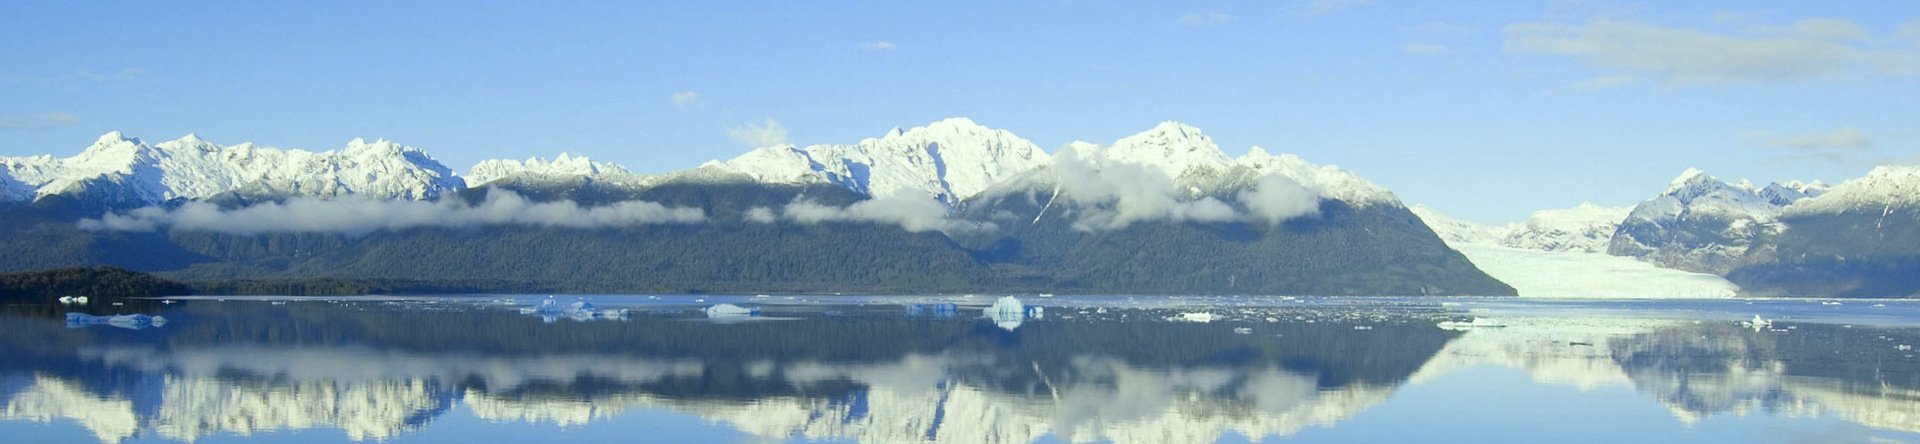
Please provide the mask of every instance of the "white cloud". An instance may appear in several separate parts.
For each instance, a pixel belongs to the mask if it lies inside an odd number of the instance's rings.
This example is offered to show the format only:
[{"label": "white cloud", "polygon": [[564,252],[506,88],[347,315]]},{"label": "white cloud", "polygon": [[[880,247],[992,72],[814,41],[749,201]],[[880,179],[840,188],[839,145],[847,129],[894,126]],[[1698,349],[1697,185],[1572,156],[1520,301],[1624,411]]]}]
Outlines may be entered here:
[{"label": "white cloud", "polygon": [[1184,14],[1176,20],[1176,23],[1182,26],[1193,27],[1201,27],[1223,25],[1231,22],[1237,19],[1237,16],[1216,12],[1202,13],[1196,12]]},{"label": "white cloud", "polygon": [[492,190],[480,205],[468,205],[456,198],[436,202],[298,198],[282,203],[265,203],[232,209],[223,209],[213,204],[192,201],[177,208],[145,207],[122,214],[108,213],[101,218],[80,220],[78,226],[85,230],[150,231],[161,229],[248,234],[276,232],[333,232],[354,234],[419,227],[466,227],[488,225],[525,225],[576,228],[593,228],[675,223],[697,223],[705,220],[704,211],[698,208],[670,207],[648,201],[626,201],[598,207],[582,207],[570,201],[536,203],[505,190]]},{"label": "white cloud", "polygon": [[1403,44],[1400,49],[1406,53],[1420,55],[1435,55],[1447,52],[1449,48],[1444,45],[1428,43],[1416,43]]},{"label": "white cloud", "polygon": [[862,44],[861,48],[866,51],[872,52],[887,51],[892,51],[898,48],[895,43],[888,41],[875,41]]},{"label": "white cloud", "polygon": [[789,142],[787,130],[772,118],[767,118],[764,125],[757,125],[749,124],[731,129],[727,133],[730,138],[755,148],[787,144]]},{"label": "white cloud", "polygon": [[80,121],[78,117],[69,113],[56,111],[43,113],[23,115],[8,115],[0,116],[0,129],[25,130],[44,129],[68,125]]},{"label": "white cloud", "polygon": [[1241,192],[1238,198],[1248,209],[1253,219],[1276,225],[1287,220],[1318,213],[1319,193],[1303,186],[1294,180],[1278,175],[1269,175],[1259,179],[1253,188]]},{"label": "white cloud", "polygon": [[[1172,178],[1162,171],[1130,163],[1103,161],[1097,157],[1095,148],[1081,147],[1064,151],[1057,155],[1052,169],[1062,197],[1078,204],[1079,208],[1074,211],[1073,229],[1084,231],[1100,231],[1126,228],[1134,223],[1154,221],[1220,223],[1250,219],[1225,202],[1210,196],[1195,197],[1176,187]],[[1254,213],[1251,219],[1277,222],[1317,211],[1319,194],[1295,184],[1290,188],[1283,185],[1293,181],[1277,176],[1260,179],[1253,189],[1242,192],[1238,199]],[[1300,196],[1306,196],[1309,212],[1300,213]]]},{"label": "white cloud", "polygon": [[[783,207],[782,214],[786,219],[803,224],[815,224],[825,222],[862,222],[895,224],[910,232],[938,231],[951,232],[990,230],[995,228],[995,224],[967,221],[949,218],[947,207],[930,197],[903,194],[860,201],[844,207],[838,207],[820,204],[810,199],[799,198]],[[756,217],[751,209],[748,214],[749,220]]]},{"label": "white cloud", "polygon": [[1758,132],[1754,134],[1765,145],[1776,148],[1803,151],[1821,151],[1844,150],[1854,151],[1872,149],[1875,141],[1856,128],[1840,128],[1835,130],[1788,134],[1769,132]]},{"label": "white cloud", "polygon": [[690,91],[674,92],[669,97],[671,104],[678,106],[691,106],[699,104],[701,100],[701,96],[696,92]]},{"label": "white cloud", "polygon": [[1523,23],[1507,27],[1507,48],[1516,51],[1567,56],[1596,67],[1642,74],[1676,85],[1808,80],[1831,77],[1856,72],[1901,75],[1920,74],[1920,52],[1912,48],[1882,49],[1862,44],[1866,31],[1847,21],[1813,18],[1782,27],[1758,27],[1742,35],[1720,34],[1622,21],[1599,21],[1583,26],[1552,23]]},{"label": "white cloud", "polygon": [[751,222],[764,224],[776,222],[777,218],[776,214],[769,208],[765,207],[752,207],[743,214],[744,219]]}]

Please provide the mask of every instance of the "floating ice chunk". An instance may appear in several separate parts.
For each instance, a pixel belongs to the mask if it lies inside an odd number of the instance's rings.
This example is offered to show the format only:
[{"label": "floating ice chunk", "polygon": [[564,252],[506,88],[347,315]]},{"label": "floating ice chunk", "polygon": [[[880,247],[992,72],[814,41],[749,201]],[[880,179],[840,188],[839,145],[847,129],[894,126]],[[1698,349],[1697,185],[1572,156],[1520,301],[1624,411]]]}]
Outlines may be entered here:
[{"label": "floating ice chunk", "polygon": [[1465,322],[1455,321],[1445,321],[1438,324],[1439,328],[1447,330],[1467,330],[1477,328],[1497,328],[1506,327],[1505,323],[1489,318],[1476,317],[1469,321]]},{"label": "floating ice chunk", "polygon": [[956,317],[958,313],[958,308],[956,304],[950,303],[934,303],[932,304],[911,304],[906,306],[906,314],[910,317],[930,317],[942,319],[948,319]]},{"label": "floating ice chunk", "polygon": [[1244,335],[1249,335],[1252,333],[1252,329],[1249,327],[1238,327],[1233,329],[1234,333]]},{"label": "floating ice chunk", "polygon": [[1187,322],[1208,323],[1216,319],[1216,315],[1206,312],[1189,312],[1187,313],[1183,313],[1176,319],[1178,320]]},{"label": "floating ice chunk", "polygon": [[540,317],[546,322],[551,323],[563,318],[577,321],[610,320],[625,320],[628,316],[628,309],[611,309],[601,310],[585,299],[581,299],[569,304],[560,304],[554,297],[550,296],[534,307],[524,307],[519,310],[522,314],[532,315]]},{"label": "floating ice chunk", "polygon": [[732,318],[757,316],[760,312],[758,307],[750,308],[741,307],[736,305],[723,303],[711,306],[704,310],[707,317],[712,318]]}]

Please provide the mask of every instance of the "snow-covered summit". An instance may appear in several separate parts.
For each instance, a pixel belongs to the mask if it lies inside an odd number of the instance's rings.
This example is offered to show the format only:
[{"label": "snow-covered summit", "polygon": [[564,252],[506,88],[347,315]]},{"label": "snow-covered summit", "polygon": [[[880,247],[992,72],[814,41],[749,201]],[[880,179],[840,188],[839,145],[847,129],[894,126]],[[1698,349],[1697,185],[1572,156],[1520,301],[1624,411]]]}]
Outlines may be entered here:
[{"label": "snow-covered summit", "polygon": [[1786,208],[1786,212],[1795,214],[1832,213],[1861,209],[1872,209],[1884,211],[1894,207],[1909,207],[1920,206],[1920,165],[1888,165],[1874,168],[1865,176],[1843,182],[1814,197],[1796,202]]},{"label": "snow-covered summit", "polygon": [[1629,209],[1621,207],[1606,207],[1587,201],[1571,208],[1534,211],[1526,220],[1502,225],[1486,225],[1453,218],[1424,205],[1416,205],[1412,209],[1442,240],[1452,245],[1475,244],[1551,252],[1570,252],[1603,253],[1621,221],[1626,218]]},{"label": "snow-covered summit", "polygon": [[454,173],[419,149],[384,140],[355,139],[339,150],[319,152],[257,147],[248,142],[224,147],[191,134],[169,141],[151,144],[116,131],[105,134],[74,157],[58,158],[48,155],[25,157],[0,157],[0,198],[23,200],[58,194],[109,196],[115,200],[136,203],[159,203],[176,199],[204,199],[225,193],[280,197],[330,197],[354,195],[376,198],[427,199],[464,186]]},{"label": "snow-covered summit", "polygon": [[906,193],[922,194],[949,204],[977,194],[998,183],[1046,164],[1050,157],[1035,144],[1008,131],[986,127],[966,118],[950,118],[904,130],[896,128],[877,138],[868,138],[851,145],[813,145],[802,148],[786,145],[759,148],[731,160],[703,165],[701,169],[744,176],[760,182],[789,184],[838,183],[875,197],[885,197]]},{"label": "snow-covered summit", "polygon": [[1803,182],[1773,183],[1761,188],[1745,180],[1729,184],[1694,167],[1683,171],[1659,196],[1637,205],[1628,217],[1634,219],[1648,221],[1672,220],[1691,215],[1715,216],[1729,218],[1750,218],[1760,221],[1771,221],[1779,215],[1781,207],[1803,198],[1820,195],[1825,186],[1816,182]]},{"label": "snow-covered summit", "polygon": [[1177,180],[1191,176],[1225,168],[1233,161],[1211,139],[1197,128],[1179,122],[1165,121],[1143,132],[1122,138],[1114,142],[1104,153],[1105,159],[1153,167],[1163,172],[1170,178]]},{"label": "snow-covered summit", "polygon": [[585,156],[574,156],[563,152],[551,160],[535,157],[529,158],[523,161],[506,159],[491,159],[482,161],[471,168],[465,178],[466,186],[475,187],[503,180],[523,180],[546,181],[582,179],[605,182],[626,182],[638,180],[638,176],[625,168],[610,162],[596,162]]}]

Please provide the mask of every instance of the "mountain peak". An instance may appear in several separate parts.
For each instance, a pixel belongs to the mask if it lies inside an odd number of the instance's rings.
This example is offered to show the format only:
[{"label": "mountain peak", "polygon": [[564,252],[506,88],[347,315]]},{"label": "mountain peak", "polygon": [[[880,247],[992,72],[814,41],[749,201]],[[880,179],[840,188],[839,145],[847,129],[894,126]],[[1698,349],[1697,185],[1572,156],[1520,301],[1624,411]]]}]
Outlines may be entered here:
[{"label": "mountain peak", "polygon": [[1670,188],[1679,186],[1704,180],[1709,181],[1716,179],[1701,169],[1689,167],[1670,181]]},{"label": "mountain peak", "polygon": [[1231,160],[1212,140],[1197,128],[1176,121],[1165,121],[1145,131],[1117,140],[1106,152],[1107,157],[1114,160],[1159,168],[1170,177],[1177,179],[1189,172],[1199,169],[1224,167]]},{"label": "mountain peak", "polygon": [[104,145],[119,142],[130,142],[135,140],[125,136],[121,131],[115,130],[114,131],[110,131],[99,136],[94,143],[96,145]]}]

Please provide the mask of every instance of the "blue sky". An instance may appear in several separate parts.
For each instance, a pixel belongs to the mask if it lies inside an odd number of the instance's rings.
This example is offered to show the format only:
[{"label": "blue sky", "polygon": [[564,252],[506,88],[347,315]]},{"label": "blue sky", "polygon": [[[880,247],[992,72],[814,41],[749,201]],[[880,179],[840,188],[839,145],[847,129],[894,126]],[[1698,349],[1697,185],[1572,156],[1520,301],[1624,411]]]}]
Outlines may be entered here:
[{"label": "blue sky", "polygon": [[1657,193],[1680,170],[1697,166],[1723,178],[1843,180],[1878,164],[1920,162],[1920,3],[1908,1],[1810,2],[1478,2],[1451,4],[1381,0],[1304,0],[1265,2],[1122,2],[1088,1],[897,3],[779,2],[188,2],[3,2],[0,12],[0,155],[72,154],[109,129],[159,142],[192,132],[213,141],[323,150],[355,137],[382,137],[421,147],[461,172],[480,159],[578,153],[646,172],[677,170],[746,150],[728,131],[774,119],[796,144],[846,143],[954,115],[1011,130],[1051,150],[1073,140],[1106,142],[1172,119],[1199,126],[1235,156],[1254,144],[1355,170],[1413,202],[1486,223],[1517,219],[1536,209],[1566,207],[1585,201],[1626,206]]}]

